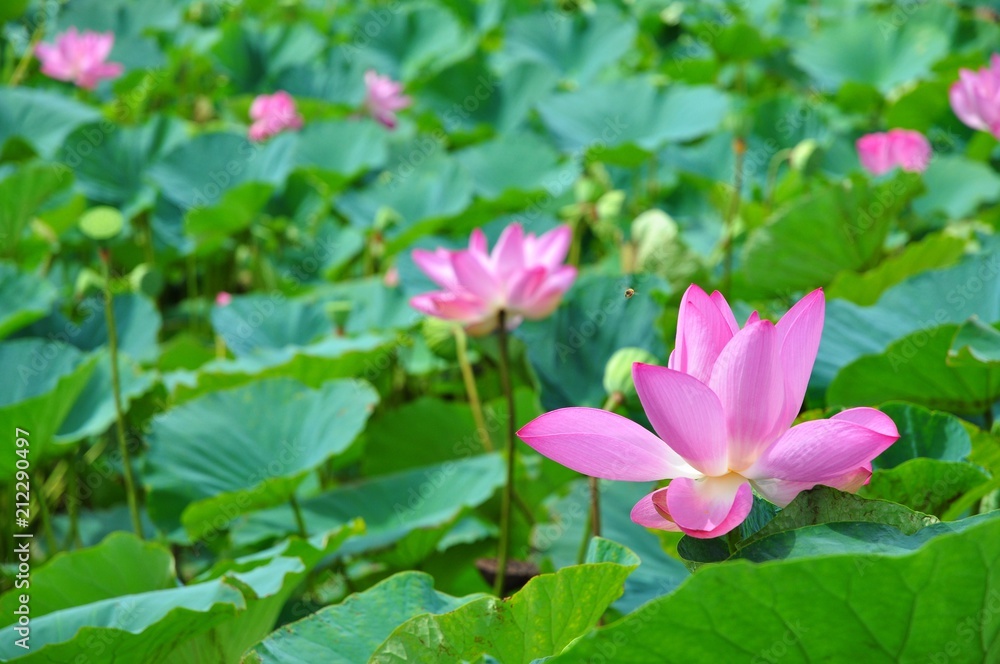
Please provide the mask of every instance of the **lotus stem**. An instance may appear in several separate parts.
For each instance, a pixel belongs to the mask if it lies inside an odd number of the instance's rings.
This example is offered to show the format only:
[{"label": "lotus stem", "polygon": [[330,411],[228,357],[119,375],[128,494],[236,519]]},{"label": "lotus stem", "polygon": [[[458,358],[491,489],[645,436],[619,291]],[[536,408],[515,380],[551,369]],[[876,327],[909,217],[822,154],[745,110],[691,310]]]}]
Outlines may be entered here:
[{"label": "lotus stem", "polygon": [[52,527],[50,514],[46,497],[45,485],[46,483],[40,472],[36,474],[40,488],[37,495],[42,527],[49,549],[47,553],[49,557],[58,552],[60,549]]},{"label": "lotus stem", "polygon": [[122,460],[127,501],[134,530],[139,538],[143,540],[143,529],[138,507],[136,490],[125,433],[125,426],[121,400],[121,391],[118,361],[118,339],[113,307],[113,299],[111,287],[110,254],[107,249],[102,249],[100,253],[103,265],[104,279],[104,307],[108,333],[113,399],[116,415],[116,431]]},{"label": "lotus stem", "polygon": [[453,328],[456,344],[456,353],[476,427],[478,436],[484,451],[493,451],[493,446],[488,433],[474,376],[467,352],[467,339],[464,331],[459,325]]},{"label": "lotus stem", "polygon": [[[595,477],[588,477],[590,504],[590,528],[584,530],[584,536],[578,551],[578,565],[583,563],[591,537],[601,537],[600,491],[599,480]],[[622,403],[623,399],[622,393],[616,391],[610,395],[602,407],[603,410],[612,411]]]},{"label": "lotus stem", "polygon": [[289,503],[292,509],[300,536],[304,539],[308,539],[308,533],[298,500],[293,492],[289,499]]},{"label": "lotus stem", "polygon": [[505,483],[502,496],[499,550],[497,558],[497,569],[494,582],[494,593],[499,597],[503,596],[510,545],[511,515],[514,491],[515,469],[515,405],[509,372],[509,355],[506,311],[502,310],[498,313],[498,341],[500,358],[499,369],[502,389],[506,398],[508,410],[508,424],[506,440],[506,459],[507,463]]},{"label": "lotus stem", "polygon": [[733,242],[735,231],[735,223],[739,210],[741,199],[741,194],[746,146],[745,140],[740,136],[736,136],[733,141],[734,162],[733,191],[724,221],[724,239],[723,244],[724,258],[723,289],[724,295],[728,298],[732,298]]}]

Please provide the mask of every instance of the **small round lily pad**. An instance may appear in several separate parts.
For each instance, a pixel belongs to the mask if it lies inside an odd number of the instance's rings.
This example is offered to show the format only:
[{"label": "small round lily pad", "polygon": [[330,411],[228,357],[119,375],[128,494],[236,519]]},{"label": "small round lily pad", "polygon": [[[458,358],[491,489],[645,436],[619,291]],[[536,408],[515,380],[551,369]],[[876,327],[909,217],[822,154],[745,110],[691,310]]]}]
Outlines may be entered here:
[{"label": "small round lily pad", "polygon": [[106,206],[99,206],[86,211],[81,218],[79,224],[82,232],[93,240],[107,240],[119,234],[123,228],[124,222],[123,216],[119,210]]}]

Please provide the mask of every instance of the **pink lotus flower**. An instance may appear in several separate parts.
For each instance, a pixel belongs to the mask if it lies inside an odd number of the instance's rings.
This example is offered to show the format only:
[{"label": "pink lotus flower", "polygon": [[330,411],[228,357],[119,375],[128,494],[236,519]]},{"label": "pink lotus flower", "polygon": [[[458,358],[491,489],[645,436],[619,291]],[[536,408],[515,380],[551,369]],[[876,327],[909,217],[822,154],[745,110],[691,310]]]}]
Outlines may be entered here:
[{"label": "pink lotus flower", "polygon": [[714,538],[738,527],[752,508],[752,488],[776,505],[786,506],[798,493],[819,484],[852,491],[869,481],[872,460],[898,439],[898,431],[889,416],[870,408],[853,408],[825,420],[809,421],[790,427],[800,409],[819,344],[824,318],[824,297],[819,289],[800,300],[776,325],[753,314],[741,330],[726,300],[717,292],[710,296],[693,284],[685,294],[680,308],[676,344],[667,368],[635,363],[632,376],[643,408],[659,437],[628,419],[600,409],[565,408],[542,415],[523,427],[517,434],[538,452],[580,473],[608,479],[646,482],[670,478],[671,484],[642,498],[631,511],[632,520],[643,526],[685,533],[696,538]]},{"label": "pink lotus flower", "polygon": [[392,130],[396,125],[396,111],[406,108],[411,104],[411,99],[402,94],[402,85],[387,76],[380,76],[373,70],[368,70],[365,74],[366,96],[364,105],[376,120]]},{"label": "pink lotus flower", "polygon": [[89,31],[78,33],[73,26],[57,37],[54,44],[40,43],[35,48],[35,53],[42,65],[41,72],[53,79],[72,82],[78,86],[87,89],[92,89],[103,79],[111,79],[120,76],[123,70],[123,65],[119,63],[105,62],[112,49],[114,42],[114,33],[98,33]]},{"label": "pink lotus flower", "polygon": [[1000,55],[993,54],[990,61],[990,66],[975,72],[965,69],[959,70],[959,80],[952,85],[949,91],[949,97],[953,111],[965,125],[977,130],[988,131],[1000,139]]},{"label": "pink lotus flower", "polygon": [[217,306],[224,307],[230,305],[232,300],[232,297],[230,293],[223,291],[218,293],[215,299],[215,303]]},{"label": "pink lotus flower", "polygon": [[260,95],[253,100],[249,113],[253,122],[249,129],[248,135],[251,141],[262,141],[287,129],[298,129],[302,127],[304,121],[297,111],[295,102],[292,96],[284,91],[279,91],[271,95]]},{"label": "pink lotus flower", "polygon": [[886,133],[873,133],[860,137],[856,143],[859,159],[863,167],[874,175],[881,175],[898,166],[908,172],[921,172],[927,169],[931,156],[931,146],[925,137],[919,132],[901,129],[893,129]]},{"label": "pink lotus flower", "polygon": [[538,237],[531,233],[525,234],[520,223],[513,223],[504,230],[492,252],[488,252],[486,237],[479,228],[473,231],[467,250],[450,251],[440,248],[433,252],[417,249],[412,254],[415,263],[434,281],[444,289],[417,296],[409,301],[415,309],[433,316],[462,323],[470,334],[480,335],[490,333],[497,326],[497,313],[502,310],[507,313],[507,327],[513,329],[524,319],[539,319],[549,315],[558,305],[564,292],[571,286],[576,276],[576,267],[562,265],[573,233],[567,225],[560,226]]}]

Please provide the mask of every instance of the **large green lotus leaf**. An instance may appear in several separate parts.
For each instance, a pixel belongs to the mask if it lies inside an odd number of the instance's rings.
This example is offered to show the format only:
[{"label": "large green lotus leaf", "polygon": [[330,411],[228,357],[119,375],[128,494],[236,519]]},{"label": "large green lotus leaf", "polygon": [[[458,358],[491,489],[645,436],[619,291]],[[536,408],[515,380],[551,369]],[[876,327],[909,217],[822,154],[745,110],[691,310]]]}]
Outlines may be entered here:
[{"label": "large green lotus leaf", "polygon": [[[977,520],[959,532],[946,532],[907,549],[818,557],[759,565],[737,562],[702,569],[671,595],[652,601],[621,620],[587,634],[549,662],[567,663],[600,661],[602,657],[634,664],[704,661],[764,661],[827,662],[843,660],[846,644],[870,663],[887,664],[904,661],[922,661],[938,653],[950,662],[976,663],[1000,658],[1000,623],[985,618],[995,614],[1000,587],[995,561],[1000,555],[1000,520]],[[665,635],[669,635],[669,648],[663,646]]]},{"label": "large green lotus leaf", "polygon": [[[72,181],[69,170],[61,165],[32,162],[18,169],[0,181],[0,246],[2,255],[14,255],[29,223],[38,212],[40,207],[57,193],[68,186]],[[4,103],[0,89],[0,106]]]},{"label": "large green lotus leaf", "polygon": [[[90,200],[121,208],[127,218],[142,209],[153,206],[156,194],[155,187],[147,175],[148,168],[162,156],[172,151],[188,138],[183,122],[169,116],[156,116],[144,125],[136,127],[120,127],[108,121],[87,125],[78,129],[68,138],[59,155],[59,159],[73,169],[79,187]],[[83,145],[89,145],[85,155],[80,151]]]},{"label": "large green lotus leaf", "polygon": [[907,16],[902,25],[897,27],[890,21],[873,13],[865,13],[843,19],[835,23],[822,25],[793,48],[792,59],[800,67],[812,76],[815,81],[827,89],[834,89],[847,82],[864,83],[877,88],[884,93],[901,84],[929,75],[933,64],[948,52],[950,40],[948,32],[956,17],[953,12],[949,12],[946,23],[935,24],[918,16]]},{"label": "large green lotus leaf", "polygon": [[635,19],[606,6],[600,6],[596,11],[589,13],[578,12],[540,11],[520,16],[506,23],[503,49],[497,54],[496,66],[503,74],[513,65],[525,61],[542,63],[559,73],[561,78],[568,79],[579,85],[587,85],[605,67],[615,62],[633,46],[637,32]]},{"label": "large green lotus leaf", "polygon": [[490,200],[506,198],[505,194],[551,190],[569,186],[577,180],[580,170],[575,162],[561,163],[560,156],[549,144],[532,133],[508,133],[488,142],[468,148],[456,154],[456,158],[472,175],[476,194]]},{"label": "large green lotus leaf", "polygon": [[29,448],[28,459],[32,466],[59,451],[60,447],[55,443],[55,435],[94,370],[97,360],[95,356],[87,357],[72,346],[43,339],[30,338],[0,342],[0,364],[8,373],[10,379],[0,382],[0,426],[13,433],[0,442],[0,451],[13,461],[0,469],[0,480],[5,481],[15,477],[16,438],[13,434],[16,428],[28,431]]},{"label": "large green lotus leaf", "polygon": [[237,90],[244,92],[270,92],[267,85],[284,69],[307,63],[318,57],[325,47],[325,38],[306,21],[289,24],[277,24],[262,28],[253,19],[229,23],[223,28],[221,37],[212,49],[212,53]]},{"label": "large green lotus leaf", "polygon": [[330,187],[337,188],[366,171],[383,166],[388,156],[385,130],[372,120],[330,120],[310,122],[299,134],[294,161],[296,168],[303,168],[314,173]]},{"label": "large green lotus leaf", "polygon": [[362,229],[370,229],[381,212],[393,210],[399,220],[385,231],[389,253],[409,246],[413,239],[436,230],[447,219],[464,211],[472,201],[474,186],[471,175],[452,157],[443,154],[442,149],[432,138],[425,137],[428,143],[423,151],[415,147],[423,158],[417,167],[411,164],[409,169],[400,168],[393,171],[389,179],[382,179],[364,189],[345,192],[338,200],[338,205],[354,225]]},{"label": "large green lotus leaf", "polygon": [[[357,518],[362,518],[366,526],[365,533],[348,541],[339,551],[344,555],[352,555],[385,547],[397,542],[414,529],[436,527],[450,523],[467,508],[477,507],[487,501],[504,482],[505,474],[503,461],[498,453],[475,456],[374,478],[331,490],[320,495],[300,501],[303,516],[311,532],[331,529]],[[284,506],[251,515],[245,524],[233,532],[234,543],[248,545],[263,540],[287,535],[294,520],[290,508]]]},{"label": "large green lotus leaf", "polygon": [[76,26],[80,30],[113,31],[117,37],[141,35],[149,31],[174,31],[181,23],[185,4],[184,0],[75,0],[72,4],[62,9],[59,15],[60,25],[65,27]]},{"label": "large green lotus leaf", "polygon": [[[141,541],[132,533],[118,532],[112,534],[99,545],[89,548],[56,555],[43,565],[33,569],[30,581],[30,607],[33,620],[49,613],[117,597],[176,587],[177,581],[173,557],[169,549],[158,543]],[[0,606],[3,610],[0,627],[15,623],[18,617],[12,612],[18,604],[18,597],[23,591],[15,588],[0,596]]]},{"label": "large green lotus leaf", "polygon": [[670,141],[685,141],[697,138],[718,129],[729,107],[729,98],[715,87],[675,85],[663,90],[651,80],[639,77],[631,77],[608,83],[593,84],[577,91],[554,94],[537,105],[544,123],[563,148],[569,151],[591,151],[608,157],[612,148],[627,146],[640,149],[640,154],[646,156]]},{"label": "large green lotus leaf", "polygon": [[[641,565],[626,580],[623,596],[614,603],[614,608],[627,614],[648,600],[673,591],[690,574],[681,562],[665,553],[657,536],[629,519],[630,511],[638,500],[655,489],[653,484],[600,480],[601,519],[601,536],[628,547],[641,561]],[[579,479],[573,483],[568,494],[554,501],[549,509],[554,521],[535,524],[532,534],[532,548],[550,559],[557,568],[576,564],[585,528],[590,529],[589,514],[590,498],[588,482]]]},{"label": "large green lotus leaf", "polygon": [[888,257],[873,268],[861,273],[848,269],[837,274],[825,291],[827,299],[845,299],[862,306],[869,306],[877,302],[880,296],[889,288],[915,275],[929,270],[948,267],[958,262],[965,252],[968,242],[964,237],[944,232],[929,235],[916,242],[905,245],[898,254]]},{"label": "large green lotus leaf", "polygon": [[298,664],[305,661],[324,662],[331,664],[353,664],[366,661],[397,626],[419,615],[448,613],[482,596],[474,595],[456,598],[434,590],[434,578],[421,572],[407,571],[395,575],[360,593],[352,594],[340,604],[324,608],[271,634],[247,652],[241,661],[245,664]]},{"label": "large green lotus leaf", "polygon": [[421,91],[420,102],[436,111],[448,132],[470,131],[484,124],[501,135],[521,125],[533,105],[551,92],[558,80],[558,74],[545,64],[527,61],[513,65],[504,75],[502,83],[481,53],[453,65],[429,81]]},{"label": "large green lotus leaf", "polygon": [[184,217],[184,232],[193,237],[200,251],[206,253],[216,251],[231,237],[250,227],[259,216],[274,191],[273,185],[257,182],[245,182],[225,191],[217,205],[193,208]]},{"label": "large green lotus leaf", "polygon": [[333,324],[320,305],[288,299],[280,294],[250,294],[233,298],[229,305],[212,307],[211,318],[213,328],[226,344],[227,348],[239,357],[247,356],[258,350],[279,349],[289,346],[304,346],[333,332]]},{"label": "large green lotus leaf", "polygon": [[173,528],[181,521],[194,538],[225,528],[235,516],[288,501],[308,473],[349,446],[363,427],[378,397],[372,388],[361,381],[333,380],[314,390],[292,379],[277,378],[259,381],[236,389],[206,394],[155,417],[151,424],[145,481],[149,489],[148,506],[154,521]]},{"label": "large green lotus leaf", "polygon": [[869,498],[886,500],[898,503],[923,513],[941,517],[956,500],[971,490],[986,483],[988,479],[982,471],[969,463],[925,458],[914,458],[890,469],[876,470],[871,477],[870,483],[859,490],[859,495]]},{"label": "large green lotus leaf", "polygon": [[[974,314],[987,324],[1000,320],[1000,252],[993,250],[983,255],[970,256],[951,268],[924,272],[888,289],[872,307],[863,307],[844,300],[833,300],[827,303],[824,333],[809,387],[820,390],[826,388],[840,369],[861,356],[882,352],[891,342],[917,330],[926,330],[945,323],[961,323]],[[918,303],[934,303],[933,307],[918,306]]]},{"label": "large green lotus leaf", "polygon": [[[365,431],[365,453],[361,461],[364,476],[369,477],[444,462],[481,449],[472,412],[468,404],[452,402],[425,396],[392,409],[383,410],[372,419]],[[407,440],[407,445],[399,445],[400,440]]]},{"label": "large green lotus leaf", "polygon": [[1000,367],[987,365],[950,367],[946,362],[952,340],[959,328],[955,325],[945,325],[920,330],[891,343],[883,353],[861,357],[840,370],[827,391],[828,404],[845,406],[876,405],[887,400],[902,400],[958,413],[981,414],[1000,397]]},{"label": "large green lotus leaf", "polygon": [[945,461],[964,461],[972,449],[971,438],[960,419],[948,413],[930,410],[915,404],[900,402],[884,403],[878,408],[891,417],[896,425],[900,435],[899,439],[873,461],[873,469],[889,469],[915,458],[928,458]]},{"label": "large green lotus leaf", "polygon": [[[542,405],[547,410],[570,406],[601,406],[607,397],[603,388],[605,365],[615,351],[623,347],[639,347],[661,357],[666,353],[656,322],[663,309],[652,294],[657,291],[668,291],[666,282],[655,276],[642,276],[613,278],[603,275],[585,275],[579,278],[567,295],[565,302],[546,320],[523,323],[515,333],[526,345],[529,359],[540,380]],[[642,295],[626,299],[623,294],[629,286]]]},{"label": "large green lotus leaf", "polygon": [[56,298],[56,290],[49,282],[30,274],[21,272],[14,263],[0,262],[0,339],[44,316],[49,312]]},{"label": "large green lotus leaf", "polygon": [[185,209],[217,205],[228,189],[247,182],[257,182],[281,186],[293,166],[294,147],[298,138],[292,133],[284,133],[264,143],[251,142],[245,135],[231,133],[206,133],[187,140],[160,160],[149,169],[149,175],[168,199]]},{"label": "large green lotus leaf", "polygon": [[397,6],[376,8],[369,12],[356,14],[356,21],[348,41],[343,46],[348,61],[362,63],[406,82],[420,76],[427,77],[471,55],[478,43],[478,35],[464,28],[452,12],[437,4],[405,3]]},{"label": "large green lotus leaf", "polygon": [[955,367],[968,366],[996,366],[1000,361],[1000,334],[994,326],[985,325],[974,316],[961,325],[955,334],[948,352],[948,364]]},{"label": "large green lotus leaf", "polygon": [[859,179],[846,182],[843,186],[831,185],[794,201],[769,223],[751,232],[743,249],[743,287],[755,295],[773,295],[814,288],[828,283],[842,270],[863,270],[877,260],[891,225],[912,195],[916,193],[918,182],[911,178],[900,178],[870,188],[865,180]]},{"label": "large green lotus leaf", "polygon": [[[121,596],[54,612],[31,621],[31,651],[14,646],[15,637],[12,626],[1,631],[0,658],[29,663],[103,660],[107,658],[143,663],[237,661],[244,650],[267,634],[285,601],[311,567],[298,555],[277,555],[271,558],[239,564],[219,578],[186,586]],[[336,534],[327,539],[341,541],[342,535]]]},{"label": "large green lotus leaf", "polygon": [[[60,444],[75,442],[89,436],[96,436],[107,430],[116,419],[116,413],[112,388],[110,353],[105,349],[101,349],[93,355],[97,358],[96,367],[79,397],[73,402],[73,406],[59,428],[55,441]],[[119,354],[119,373],[121,404],[123,412],[128,412],[131,402],[149,392],[158,381],[157,373],[150,371],[145,371],[127,355]]]},{"label": "large green lotus leaf", "polygon": [[97,109],[83,104],[60,93],[23,87],[0,87],[0,153],[10,139],[15,137],[30,145],[35,152],[45,158],[52,158],[63,145],[67,137],[76,127],[100,119],[100,114]]},{"label": "large green lotus leaf", "polygon": [[211,392],[240,386],[256,380],[281,377],[290,378],[314,388],[331,379],[357,377],[372,378],[389,366],[386,358],[390,351],[391,338],[372,335],[365,335],[357,337],[329,337],[308,346],[288,346],[276,349],[260,349],[251,354],[233,359],[212,360],[193,371],[179,371],[163,376],[174,403],[180,403]]},{"label": "large green lotus leaf", "polygon": [[973,214],[984,203],[991,203],[1000,199],[1000,177],[986,164],[970,160],[964,157],[943,155],[933,160],[923,175],[923,180],[926,186],[926,193],[914,201],[914,211],[923,216],[929,216],[933,213],[943,213],[947,219],[961,219]]},{"label": "large green lotus leaf", "polygon": [[624,581],[639,563],[639,559],[624,547],[606,540],[595,540],[591,545],[587,564],[564,568],[554,573],[534,577],[517,593],[506,599],[487,597],[468,603],[454,611],[440,615],[427,614],[415,617],[400,626],[377,649],[369,661],[380,664],[417,661],[474,661],[486,654],[506,664],[527,664],[540,658],[558,654],[570,643],[593,627],[610,604],[621,594]]}]

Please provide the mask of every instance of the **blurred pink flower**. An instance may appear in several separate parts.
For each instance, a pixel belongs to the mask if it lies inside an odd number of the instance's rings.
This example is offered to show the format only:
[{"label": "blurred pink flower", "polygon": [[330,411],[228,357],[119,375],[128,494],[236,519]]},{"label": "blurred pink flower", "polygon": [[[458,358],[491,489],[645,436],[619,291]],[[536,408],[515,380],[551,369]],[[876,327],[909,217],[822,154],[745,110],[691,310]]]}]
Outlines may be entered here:
[{"label": "blurred pink flower", "polygon": [[231,294],[224,291],[220,291],[217,295],[215,299],[215,304],[221,307],[227,306],[231,304],[232,298]]},{"label": "blurred pink flower", "polygon": [[381,76],[373,70],[368,70],[365,74],[366,95],[364,105],[375,119],[390,129],[396,127],[396,111],[406,108],[411,104],[411,99],[402,94],[402,85],[387,76]]},{"label": "blurred pink flower", "polygon": [[111,79],[120,76],[123,70],[123,64],[105,61],[112,50],[115,38],[113,33],[99,33],[88,31],[79,34],[75,27],[71,27],[57,37],[54,44],[40,43],[35,47],[35,54],[42,64],[41,69],[42,73],[54,79],[72,82],[81,88],[92,89],[103,79]]},{"label": "blurred pink flower", "polygon": [[975,72],[965,69],[959,70],[959,80],[952,85],[949,91],[949,97],[953,111],[964,124],[976,130],[987,131],[1000,139],[1000,55],[992,54],[990,65]]},{"label": "blurred pink flower", "polygon": [[394,265],[385,272],[383,278],[383,282],[385,286],[392,288],[398,287],[400,281],[398,268]]},{"label": "blurred pink flower", "polygon": [[785,506],[799,493],[820,483],[852,492],[869,481],[872,460],[899,438],[896,426],[888,416],[872,408],[853,408],[825,420],[809,421],[790,427],[799,411],[817,353],[824,321],[824,298],[821,289],[808,294],[774,324],[753,314],[741,330],[726,300],[717,292],[710,296],[693,284],[685,294],[680,307],[676,345],[666,368],[638,363],[633,364],[633,379],[643,407],[657,435],[630,420],[607,411],[589,408],[566,408],[547,413],[530,422],[517,433],[524,441],[542,454],[578,472],[607,479],[646,482],[671,478],[669,486],[652,492],[637,503],[630,515],[640,525],[706,538],[720,536],[736,528],[750,513],[753,489],[778,506]]},{"label": "blurred pink flower", "polygon": [[489,253],[485,236],[480,229],[473,230],[467,250],[450,251],[440,248],[433,252],[417,249],[412,254],[415,264],[444,289],[416,296],[409,303],[417,310],[442,319],[458,321],[473,335],[487,334],[496,328],[498,311],[504,310],[508,317],[507,327],[513,329],[524,319],[539,319],[548,316],[558,305],[565,291],[572,285],[577,273],[575,267],[563,265],[572,236],[570,226],[562,225],[538,237],[531,233],[525,234],[520,223],[513,223],[504,230],[493,250]]},{"label": "blurred pink flower", "polygon": [[251,141],[262,141],[287,129],[298,129],[302,127],[304,121],[297,111],[295,102],[292,96],[284,91],[279,91],[271,95],[258,95],[251,104],[249,114],[253,122],[247,132]]},{"label": "blurred pink flower", "polygon": [[881,175],[897,167],[909,172],[923,172],[929,164],[932,152],[930,143],[920,132],[902,129],[893,129],[886,133],[872,133],[861,137],[856,142],[859,159],[863,167],[874,175]]}]

